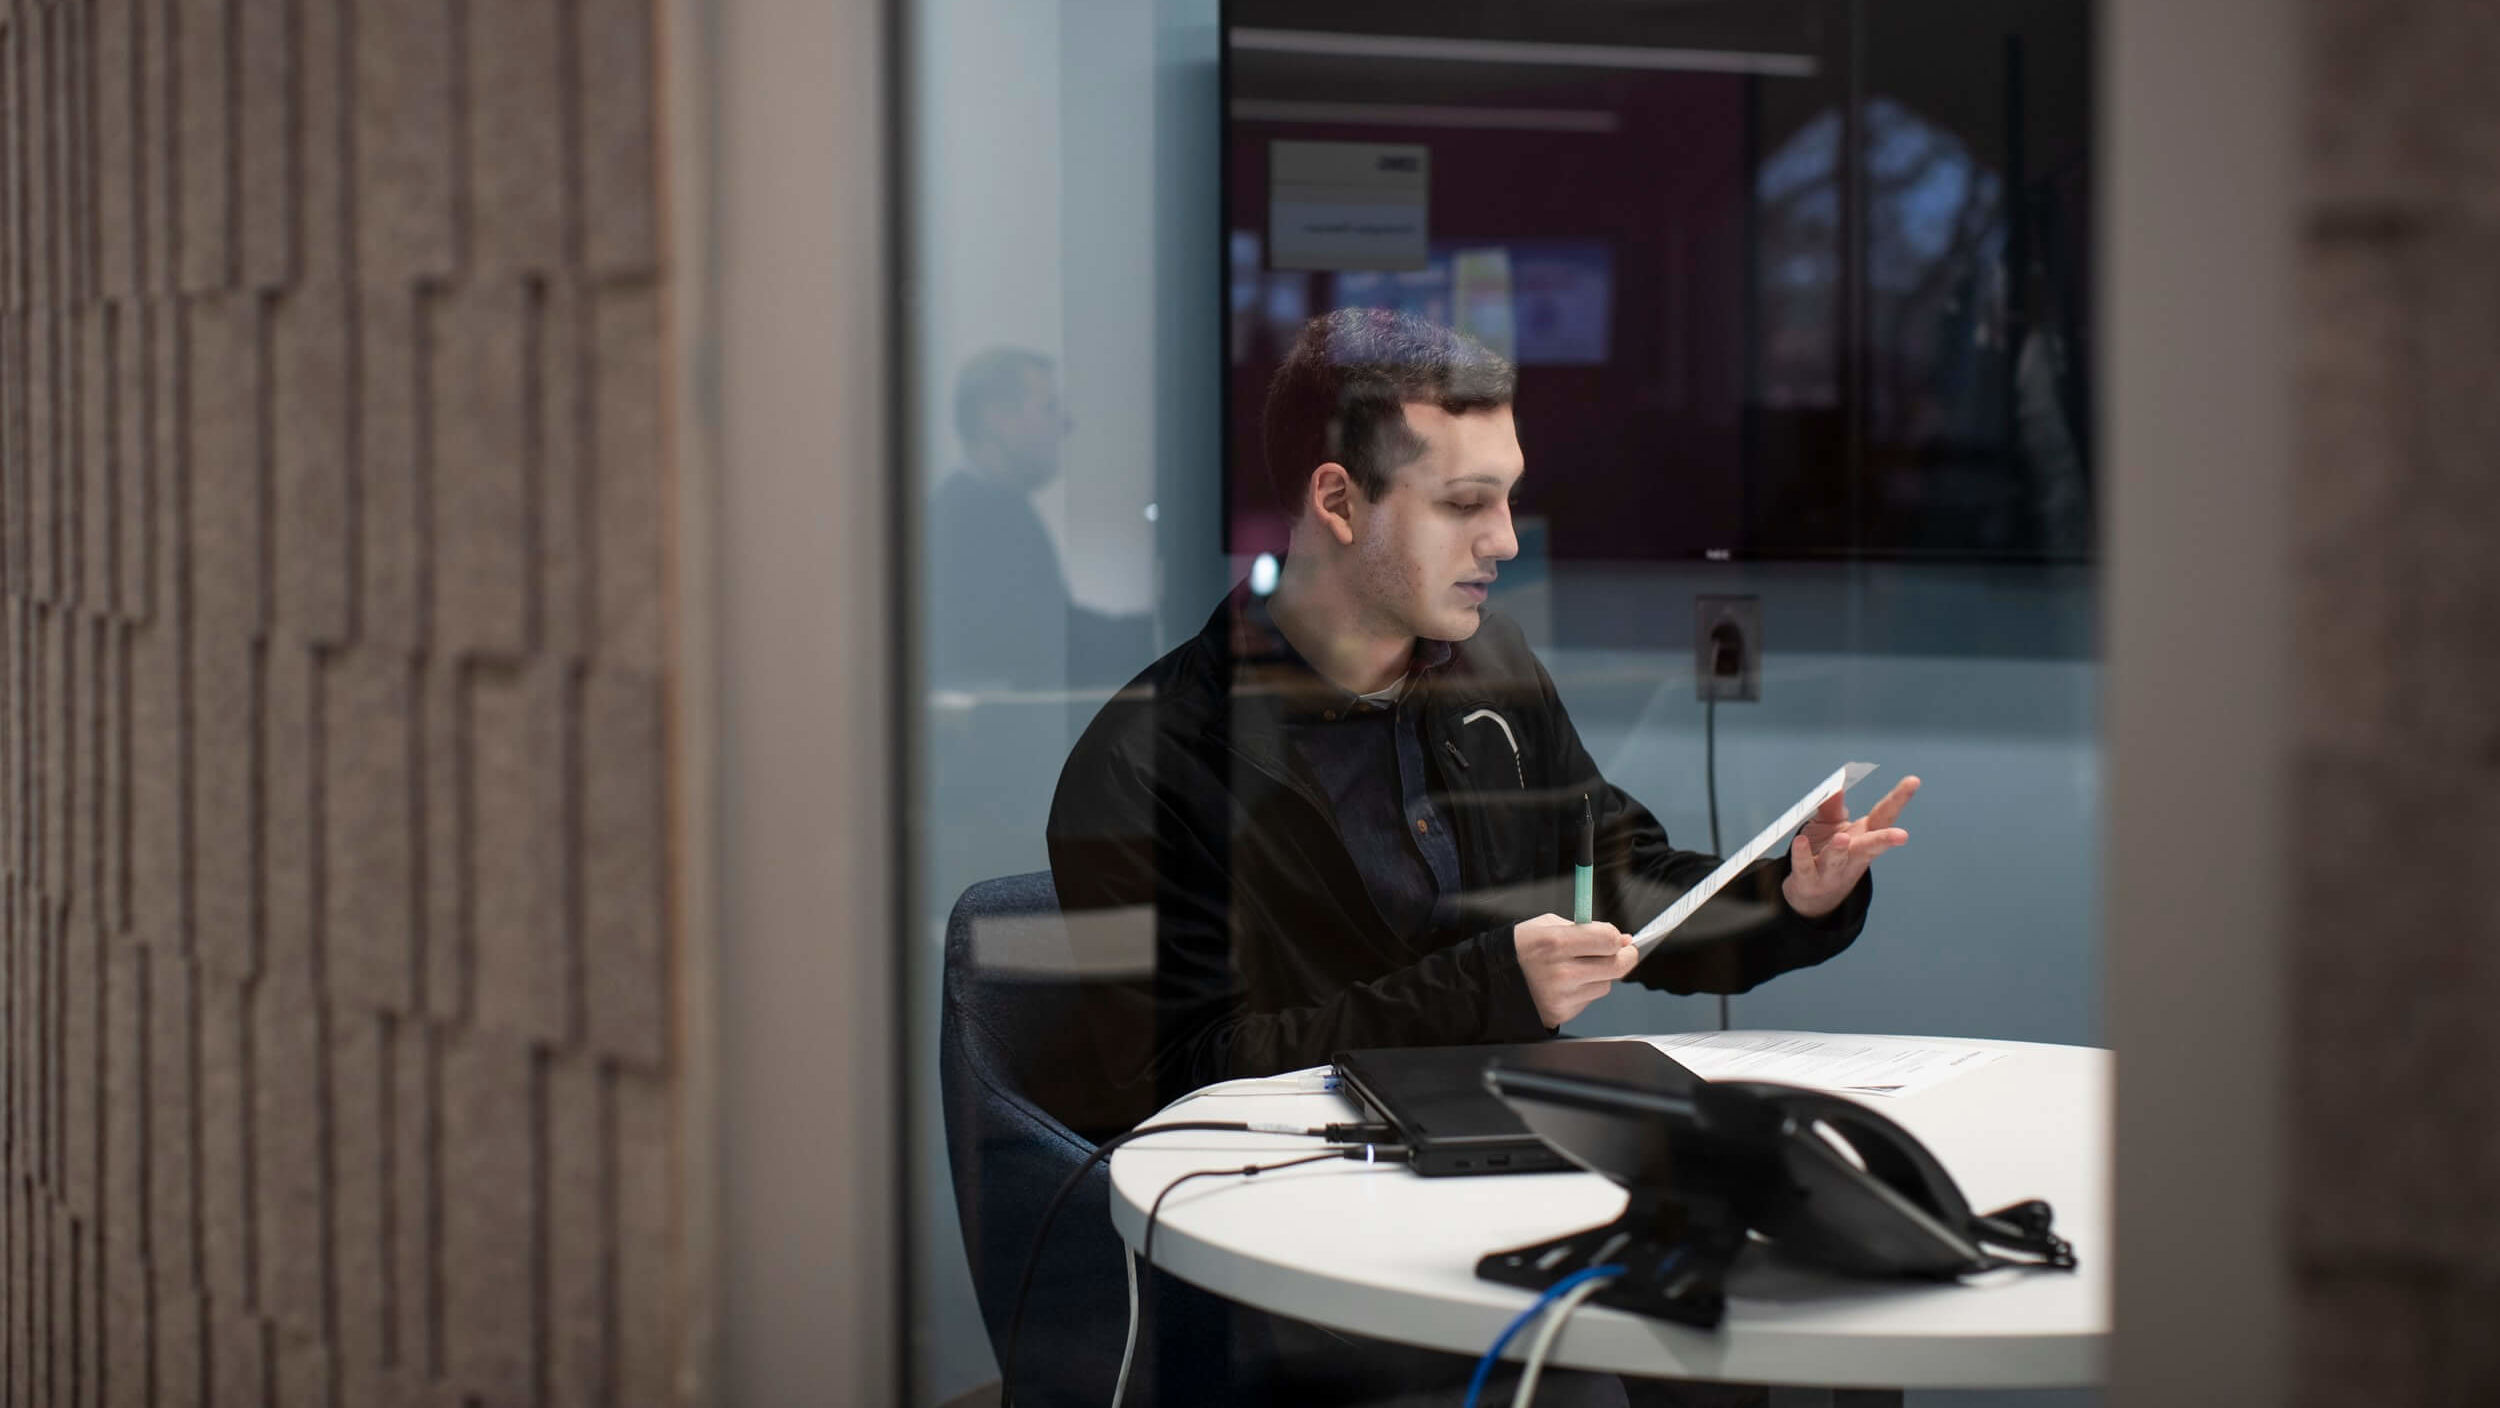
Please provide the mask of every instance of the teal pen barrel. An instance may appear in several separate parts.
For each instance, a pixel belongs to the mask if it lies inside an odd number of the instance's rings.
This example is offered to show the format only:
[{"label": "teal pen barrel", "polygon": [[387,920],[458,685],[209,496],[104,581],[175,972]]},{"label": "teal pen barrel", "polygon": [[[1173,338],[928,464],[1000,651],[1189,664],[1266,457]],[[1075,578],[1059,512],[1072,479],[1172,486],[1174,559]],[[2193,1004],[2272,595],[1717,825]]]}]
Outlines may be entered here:
[{"label": "teal pen barrel", "polygon": [[1588,797],[1585,793],[1575,852],[1573,922],[1583,925],[1593,920],[1593,877],[1595,838],[1594,814]]}]

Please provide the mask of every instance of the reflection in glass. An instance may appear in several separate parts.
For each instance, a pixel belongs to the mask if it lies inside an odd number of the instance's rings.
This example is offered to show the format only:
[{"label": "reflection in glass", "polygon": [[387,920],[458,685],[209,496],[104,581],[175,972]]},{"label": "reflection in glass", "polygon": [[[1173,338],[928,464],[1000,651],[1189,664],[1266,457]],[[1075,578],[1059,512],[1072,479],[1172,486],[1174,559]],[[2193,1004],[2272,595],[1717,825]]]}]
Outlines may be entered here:
[{"label": "reflection in glass", "polygon": [[1144,661],[1152,640],[1149,618],[1108,614],[1077,604],[1071,593],[1058,549],[1032,498],[1061,477],[1063,443],[1074,424],[1063,408],[1051,359],[1029,349],[993,348],[968,359],[956,377],[953,410],[963,458],[938,484],[928,507],[931,600],[929,655],[933,684],[956,688],[988,686],[1031,690],[1117,682]]},{"label": "reflection in glass", "polygon": [[[1857,936],[1733,1000],[1737,1026],[2092,1040],[2095,777],[2083,88],[2068,81],[2067,0],[2032,0],[1997,26],[1930,0],[1494,7],[1231,0],[1223,20],[1273,31],[1440,34],[1772,56],[1752,69],[1581,67],[1248,46],[1219,68],[1213,0],[913,0],[912,499],[922,510],[915,854],[915,1364],[922,1403],[980,1392],[1040,1206],[1090,1142],[1205,1078],[1328,1059],[1331,1035],[1290,1020],[1418,965],[1482,961],[1540,911],[1571,909],[1570,839],[1584,789],[1619,853],[1695,856],[1719,825],[1740,840],[1843,759],[1868,755],[1941,785]],[[1497,493],[1509,540],[1469,554],[1440,587],[1483,586],[1481,632],[1415,629],[1396,684],[1332,676],[1290,632],[1313,561],[1269,478],[1268,393],[1310,320],[1357,308],[1412,315],[1466,335],[1510,364],[1519,500]],[[1134,1402],[1200,1402],[1189,1369],[1311,1390],[1286,1401],[1411,1401],[1449,1365],[1242,1310],[1150,1272]],[[1269,199],[1275,142],[1422,149],[1428,230],[1395,267],[1280,267]],[[1026,1370],[1075,1401],[1106,1402],[1128,1310],[1120,1244],[1099,1191],[1084,1194],[1040,1272]],[[1569,1020],[1574,1035],[1704,1031],[1742,971],[1620,983]],[[1766,627],[1759,703],[1703,706],[1695,694],[1694,598],[1753,596]],[[1414,1025],[1344,1026],[1350,1040],[1412,1037],[1477,1001],[1464,981],[1414,1002]],[[1634,921],[1664,889],[1626,864],[1593,897],[1604,918]],[[1365,512],[1442,508],[1392,484]],[[1547,1025],[1514,1009],[1454,1040]],[[2010,30],[2022,28],[2028,87],[2012,78]]]}]

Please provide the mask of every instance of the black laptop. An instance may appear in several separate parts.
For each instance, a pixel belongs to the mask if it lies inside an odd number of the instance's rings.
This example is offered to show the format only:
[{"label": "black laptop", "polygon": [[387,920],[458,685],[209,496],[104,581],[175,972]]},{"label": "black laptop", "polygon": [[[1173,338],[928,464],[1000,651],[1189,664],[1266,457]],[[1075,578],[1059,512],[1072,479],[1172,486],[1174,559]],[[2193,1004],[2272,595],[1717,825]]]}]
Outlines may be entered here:
[{"label": "black laptop", "polygon": [[1634,1040],[1561,1040],[1534,1044],[1375,1049],[1340,1053],[1335,1060],[1342,1088],[1351,1092],[1411,1150],[1414,1171],[1425,1176],[1481,1175],[1566,1170],[1573,1166],[1538,1138],[1483,1082],[1486,1063],[1498,1059],[1509,1069],[1552,1069],[1555,1073],[1636,1084],[1654,1082],[1663,1066],[1696,1082],[1691,1073],[1646,1042]]}]

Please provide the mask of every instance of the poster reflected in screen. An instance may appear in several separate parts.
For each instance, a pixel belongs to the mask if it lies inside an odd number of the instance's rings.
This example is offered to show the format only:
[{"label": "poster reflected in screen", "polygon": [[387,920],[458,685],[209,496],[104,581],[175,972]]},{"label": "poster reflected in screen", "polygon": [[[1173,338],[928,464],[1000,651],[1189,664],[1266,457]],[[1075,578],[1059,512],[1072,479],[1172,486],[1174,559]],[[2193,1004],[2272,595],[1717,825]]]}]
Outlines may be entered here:
[{"label": "poster reflected in screen", "polygon": [[1501,242],[1435,243],[1423,268],[1393,272],[1349,271],[1335,277],[1328,307],[1387,307],[1457,327],[1527,366],[1598,366],[1607,363],[1610,351],[1614,264],[1610,248],[1601,241],[1536,240]]},{"label": "poster reflected in screen", "polygon": [[1276,141],[1269,144],[1271,264],[1277,269],[1411,269],[1424,262],[1428,236],[1429,152],[1424,145],[1312,141]]}]

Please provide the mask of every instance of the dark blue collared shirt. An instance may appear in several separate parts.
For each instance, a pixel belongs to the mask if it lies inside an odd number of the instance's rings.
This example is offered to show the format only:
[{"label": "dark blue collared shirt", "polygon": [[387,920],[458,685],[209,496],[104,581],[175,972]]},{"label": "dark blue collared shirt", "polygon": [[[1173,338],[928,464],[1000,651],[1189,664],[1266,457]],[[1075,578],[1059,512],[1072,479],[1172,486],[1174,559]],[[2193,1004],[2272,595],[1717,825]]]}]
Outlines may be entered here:
[{"label": "dark blue collared shirt", "polygon": [[[1359,697],[1325,684],[1308,697],[1310,702],[1290,712],[1287,738],[1328,798],[1343,840],[1377,909],[1394,933],[1408,942],[1452,922],[1461,886],[1457,848],[1448,826],[1433,804],[1417,687],[1425,674],[1446,664],[1452,652],[1448,642],[1419,640],[1407,673],[1394,687]],[[1278,632],[1283,653],[1307,671],[1309,667]]]}]

